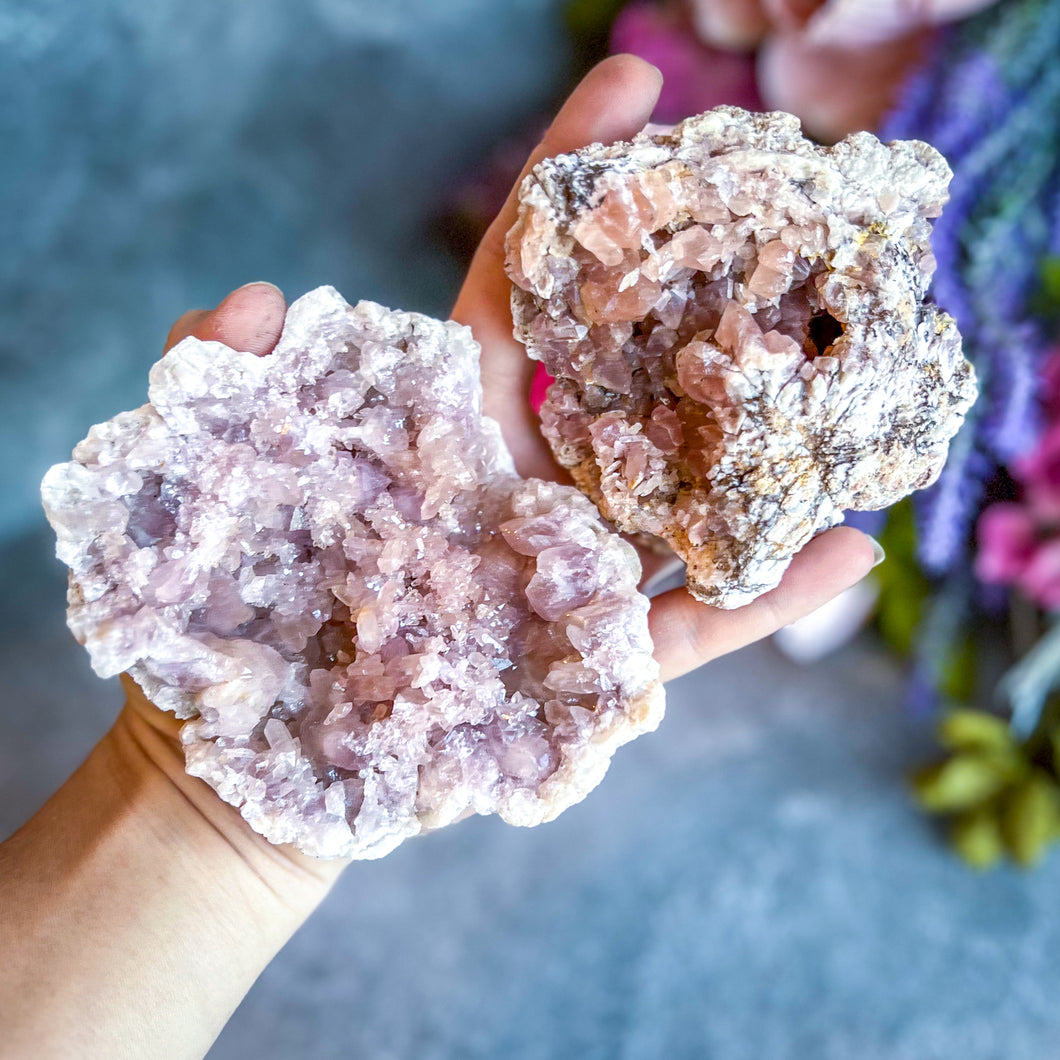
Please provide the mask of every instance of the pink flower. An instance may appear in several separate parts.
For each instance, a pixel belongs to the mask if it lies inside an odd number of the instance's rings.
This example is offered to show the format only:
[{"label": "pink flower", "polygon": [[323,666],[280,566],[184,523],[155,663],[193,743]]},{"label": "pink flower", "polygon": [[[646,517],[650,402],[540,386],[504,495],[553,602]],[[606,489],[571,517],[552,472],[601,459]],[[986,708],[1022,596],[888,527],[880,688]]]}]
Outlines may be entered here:
[{"label": "pink flower", "polygon": [[686,12],[679,7],[638,2],[627,5],[619,14],[612,28],[610,45],[613,53],[626,52],[638,55],[658,67],[664,75],[664,85],[653,117],[659,123],[672,123],[721,104],[737,105],[752,110],[762,110],[762,103],[755,85],[753,57],[721,50],[702,43],[696,36]]},{"label": "pink flower", "polygon": [[1060,525],[1060,423],[1054,423],[1046,432],[1036,449],[1014,462],[1012,469],[1014,476],[1024,484],[1026,503],[1040,521],[1055,521]]},{"label": "pink flower", "polygon": [[1028,596],[1046,610],[1052,610],[1060,606],[1060,539],[1055,537],[1038,545],[1018,582]]},{"label": "pink flower", "polygon": [[979,550],[975,563],[975,574],[985,582],[1016,586],[1030,599],[1047,611],[1060,608],[1060,536],[1056,535],[1057,525],[1047,526],[1038,522],[1030,508],[1018,503],[998,503],[987,508],[980,517],[978,525]]},{"label": "pink flower", "polygon": [[921,58],[930,42],[930,33],[913,33],[900,38],[868,46],[836,46],[815,42],[803,34],[783,34],[772,37],[763,44],[758,55],[758,76],[760,91],[768,107],[797,114],[807,132],[823,141],[836,141],[854,131],[876,128],[883,117],[898,102],[898,93],[908,74]]},{"label": "pink flower", "polygon": [[1028,509],[1018,503],[997,503],[987,508],[980,517],[977,530],[979,547],[975,562],[975,574],[985,582],[1011,585],[1020,581],[1034,557],[1038,542],[1037,529]]},{"label": "pink flower", "polygon": [[901,83],[932,38],[935,27],[981,10],[997,0],[689,0],[698,33],[707,43],[729,48],[758,48],[758,87],[767,106],[798,114],[809,133],[832,141],[858,129],[873,128],[891,104]]},{"label": "pink flower", "polygon": [[1051,420],[1060,420],[1060,347],[1058,347],[1047,358],[1041,370],[1041,378],[1043,406],[1047,417]]},{"label": "pink flower", "polygon": [[980,517],[977,528],[979,548],[975,563],[976,575],[987,582],[1016,586],[1045,610],[1060,610],[1060,353],[1058,349],[1046,362],[1041,373],[1045,413],[1053,421],[1033,451],[1011,464],[1012,475],[1023,487],[1022,501],[997,503],[987,508]]}]

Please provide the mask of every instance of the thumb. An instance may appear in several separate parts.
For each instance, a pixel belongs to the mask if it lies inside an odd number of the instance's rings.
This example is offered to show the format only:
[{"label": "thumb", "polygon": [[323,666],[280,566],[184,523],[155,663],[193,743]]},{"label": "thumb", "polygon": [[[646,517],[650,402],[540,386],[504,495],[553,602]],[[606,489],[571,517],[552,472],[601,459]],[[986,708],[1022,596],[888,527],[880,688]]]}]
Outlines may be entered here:
[{"label": "thumb", "polygon": [[239,288],[228,295],[212,310],[192,310],[182,315],[171,328],[164,347],[166,352],[183,339],[190,336],[206,341],[219,341],[232,348],[261,356],[270,353],[280,337],[286,312],[286,304],[282,292],[270,282],[255,282]]}]

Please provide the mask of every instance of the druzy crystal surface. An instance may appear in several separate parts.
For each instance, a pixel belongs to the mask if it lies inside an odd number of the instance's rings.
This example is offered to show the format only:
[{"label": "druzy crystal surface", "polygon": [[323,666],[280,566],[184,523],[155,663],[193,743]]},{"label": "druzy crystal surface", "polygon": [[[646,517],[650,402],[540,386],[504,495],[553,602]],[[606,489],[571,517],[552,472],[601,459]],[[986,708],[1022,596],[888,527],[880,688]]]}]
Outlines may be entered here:
[{"label": "druzy crystal surface", "polygon": [[722,107],[660,132],[608,147],[597,145],[541,162],[521,186],[519,215],[506,243],[516,335],[555,379],[541,411],[543,430],[558,460],[617,527],[664,539],[687,563],[689,589],[701,600],[723,607],[741,606],[776,585],[793,556],[814,534],[841,521],[843,509],[879,509],[934,481],[977,387],[953,320],[923,299],[935,264],[929,244],[931,222],[946,200],[949,168],[934,148],[919,142],[882,143],[866,132],[825,148],[805,140],[794,117]]},{"label": "druzy crystal surface", "polygon": [[152,368],[148,404],[93,428],[68,462],[51,469],[42,485],[45,508],[58,536],[58,556],[71,567],[68,622],[102,677],[128,670],[157,705],[181,717],[187,771],[206,780],[264,836],[318,856],[380,857],[408,837],[475,813],[496,813],[513,824],[532,825],[552,818],[600,782],[615,747],[658,724],[663,705],[634,549],[604,528],[593,505],[573,487],[517,477],[496,423],[482,416],[477,345],[466,328],[364,302],[352,308],[332,288],[319,288],[291,305],[277,350],[265,358],[187,338]]}]

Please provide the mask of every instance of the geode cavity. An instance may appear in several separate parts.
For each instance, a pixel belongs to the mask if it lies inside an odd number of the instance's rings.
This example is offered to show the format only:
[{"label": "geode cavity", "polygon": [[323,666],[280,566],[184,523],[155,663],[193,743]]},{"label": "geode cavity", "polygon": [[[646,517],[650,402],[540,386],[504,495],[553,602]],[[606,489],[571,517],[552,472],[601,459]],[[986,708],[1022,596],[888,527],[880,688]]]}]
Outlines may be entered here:
[{"label": "geode cavity", "polygon": [[777,584],[792,557],[814,534],[841,521],[843,509],[879,509],[934,481],[977,388],[953,320],[923,299],[935,263],[929,247],[930,223],[946,199],[950,170],[936,150],[920,142],[882,143],[866,132],[825,148],[805,140],[794,117],[721,107],[661,133],[606,147],[598,144],[539,163],[521,187],[519,215],[506,243],[516,335],[555,379],[541,411],[544,432],[558,461],[619,529],[662,537],[687,563],[689,591],[717,607],[739,607]]},{"label": "geode cavity", "polygon": [[189,772],[206,780],[264,836],[319,856],[379,857],[410,836],[476,813],[496,813],[515,825],[548,821],[600,782],[615,747],[658,724],[663,704],[634,550],[604,528],[593,505],[572,487],[517,477],[495,422],[482,417],[477,345],[466,328],[364,302],[352,308],[331,288],[320,288],[291,305],[276,352],[262,359],[213,342],[186,339],[151,369],[149,404],[93,428],[70,462],[51,469],[42,485],[46,511],[58,535],[58,555],[71,567],[69,624],[102,677],[128,670],[157,705],[187,720],[181,732]]}]

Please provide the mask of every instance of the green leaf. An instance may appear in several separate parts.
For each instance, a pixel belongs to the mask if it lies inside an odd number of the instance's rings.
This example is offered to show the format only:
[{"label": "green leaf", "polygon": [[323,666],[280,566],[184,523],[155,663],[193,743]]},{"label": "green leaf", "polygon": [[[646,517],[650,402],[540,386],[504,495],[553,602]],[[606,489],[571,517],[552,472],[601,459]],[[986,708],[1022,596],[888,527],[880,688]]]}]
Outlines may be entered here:
[{"label": "green leaf", "polygon": [[964,861],[977,869],[986,869],[994,866],[1004,853],[1004,844],[996,806],[992,803],[963,813],[955,819],[951,833],[951,840],[957,852]]},{"label": "green leaf", "polygon": [[888,587],[881,589],[878,605],[878,627],[885,644],[899,655],[908,655],[913,646],[915,632],[919,624],[926,592],[922,592],[915,584],[904,585],[893,581]]},{"label": "green leaf", "polygon": [[1001,752],[1011,752],[1017,749],[1007,722],[995,715],[982,711],[964,708],[949,710],[939,723],[937,730],[939,741],[949,750],[956,751],[995,750]]},{"label": "green leaf", "polygon": [[894,505],[889,509],[885,526],[879,537],[881,543],[887,552],[888,562],[878,570],[882,571],[893,572],[892,560],[901,560],[902,565],[911,564],[919,569],[916,563],[916,534],[914,514],[911,500],[907,498]]},{"label": "green leaf", "polygon": [[913,778],[913,790],[921,805],[928,811],[942,813],[963,811],[978,806],[998,794],[1001,790],[1022,777],[1028,766],[1019,755],[980,751],[960,753],[943,762],[923,770]]},{"label": "green leaf", "polygon": [[1039,284],[1037,290],[1032,296],[1029,307],[1032,314],[1050,320],[1055,320],[1060,314],[1060,257],[1048,257],[1043,259],[1039,267]]},{"label": "green leaf", "polygon": [[1050,731],[1049,736],[1049,740],[1051,748],[1051,761],[1054,774],[1060,779],[1060,725]]},{"label": "green leaf", "polygon": [[952,700],[968,702],[973,699],[976,691],[977,663],[977,653],[971,637],[965,636],[958,643],[951,646],[941,667],[939,675],[939,690],[945,696]]},{"label": "green leaf", "polygon": [[880,541],[887,554],[887,561],[873,572],[881,592],[877,607],[878,627],[885,642],[898,654],[908,655],[913,647],[913,640],[930,587],[916,560],[916,534],[911,502],[905,500],[895,505],[889,510],[886,524],[880,535]]},{"label": "green leaf", "polygon": [[1051,302],[1060,304],[1060,257],[1046,257],[1040,263],[1040,290]]},{"label": "green leaf", "polygon": [[1036,863],[1056,836],[1060,823],[1060,794],[1055,783],[1044,770],[1034,769],[1023,781],[1006,794],[1001,804],[1000,823],[1005,844],[1013,858],[1022,866],[1030,866]]}]

